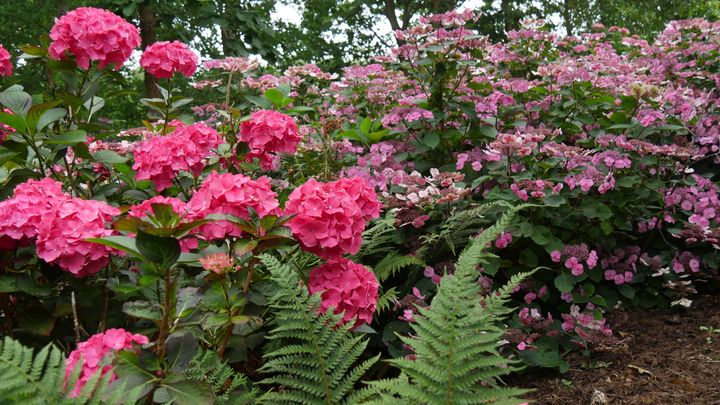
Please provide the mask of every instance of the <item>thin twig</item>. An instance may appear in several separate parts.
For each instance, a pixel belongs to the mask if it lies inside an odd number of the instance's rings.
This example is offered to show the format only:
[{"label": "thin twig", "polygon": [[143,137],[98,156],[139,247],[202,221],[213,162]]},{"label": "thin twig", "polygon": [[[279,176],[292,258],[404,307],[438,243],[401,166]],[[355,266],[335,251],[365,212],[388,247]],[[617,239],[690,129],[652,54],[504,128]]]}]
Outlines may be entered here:
[{"label": "thin twig", "polygon": [[80,341],[81,337],[80,336],[80,325],[78,316],[76,302],[75,293],[73,290],[71,293],[71,302],[73,315],[74,327],[76,339],[76,346]]}]

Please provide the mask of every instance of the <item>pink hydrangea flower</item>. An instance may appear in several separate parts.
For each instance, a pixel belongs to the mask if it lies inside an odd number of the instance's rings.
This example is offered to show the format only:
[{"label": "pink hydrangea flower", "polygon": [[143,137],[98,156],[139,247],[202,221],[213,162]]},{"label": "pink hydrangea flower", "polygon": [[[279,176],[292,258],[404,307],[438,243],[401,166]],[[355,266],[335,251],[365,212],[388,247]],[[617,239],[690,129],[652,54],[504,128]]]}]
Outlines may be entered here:
[{"label": "pink hydrangea flower", "polygon": [[84,239],[102,237],[111,235],[113,231],[106,228],[107,222],[111,220],[113,216],[120,214],[120,210],[100,201],[73,198],[62,201],[56,205],[53,210],[43,217],[38,226],[38,235],[36,247],[37,256],[49,263],[58,265],[61,269],[70,273],[77,277],[83,277],[96,273],[108,264],[111,248],[98,244],[86,241]]},{"label": "pink hydrangea flower", "polygon": [[98,67],[101,69],[110,64],[114,64],[115,69],[119,69],[129,58],[134,48],[138,47],[141,42],[140,36],[137,28],[112,12],[102,9],[87,7],[82,7],[71,11],[58,19],[50,32],[51,44],[48,50],[50,57],[57,60],[65,60],[68,54],[74,56],[79,67],[85,70],[89,68],[91,61],[99,61]]},{"label": "pink hydrangea flower", "polygon": [[502,232],[500,236],[496,239],[495,244],[496,248],[501,249],[503,249],[507,247],[512,241],[512,234],[511,234],[507,232]]},{"label": "pink hydrangea flower", "polygon": [[352,197],[353,197],[359,206],[362,213],[366,220],[369,220],[373,218],[379,218],[379,216],[382,205],[379,201],[375,190],[364,178],[358,177],[353,177],[351,178],[341,178],[336,181],[337,187],[344,189]]},{"label": "pink hydrangea flower", "polygon": [[378,282],[373,272],[362,265],[345,258],[335,258],[322,265],[311,270],[308,282],[308,288],[311,293],[321,293],[322,301],[320,310],[324,312],[331,308],[335,308],[333,312],[337,314],[343,313],[342,323],[354,322],[355,326],[371,323],[376,307],[378,295]]},{"label": "pink hydrangea flower", "polygon": [[170,79],[174,73],[178,72],[187,77],[191,77],[196,72],[199,60],[197,54],[193,51],[184,43],[177,41],[169,42],[165,41],[161,41],[152,44],[145,49],[141,57],[140,64],[148,73],[157,78],[162,79]]},{"label": "pink hydrangea flower", "polygon": [[194,124],[189,126],[181,126],[169,135],[163,136],[156,136],[138,144],[133,151],[135,161],[132,168],[137,171],[136,179],[141,180],[152,180],[158,192],[172,185],[172,181],[179,172],[186,171],[198,176],[205,165],[205,159],[212,154],[211,149],[217,148],[223,141],[217,131],[202,124]]},{"label": "pink hydrangea flower", "polygon": [[11,56],[9,52],[0,44],[0,76],[11,76],[13,67],[11,60]]},{"label": "pink hydrangea flower", "polygon": [[250,119],[241,123],[240,128],[239,139],[244,142],[247,142],[251,149],[269,153],[295,153],[299,142],[303,138],[299,135],[297,126],[292,117],[272,110],[260,110],[253,113]]},{"label": "pink hydrangea flower", "polygon": [[553,250],[550,255],[552,261],[557,263],[561,261],[561,252],[557,250]]},{"label": "pink hydrangea flower", "polygon": [[[70,395],[71,398],[77,397],[88,380],[97,372],[101,372],[101,376],[111,371],[113,365],[103,360],[107,357],[111,357],[105,360],[110,360],[116,351],[132,349],[134,343],[141,345],[147,344],[149,340],[146,336],[138,334],[133,334],[122,329],[109,329],[102,333],[96,334],[90,337],[87,341],[79,343],[76,349],[71,352],[67,360],[66,367],[65,380],[69,378],[78,362],[81,362],[82,366],[79,378]],[[112,374],[110,381],[116,380],[116,376]]]},{"label": "pink hydrangea flower", "polygon": [[209,254],[199,259],[200,263],[206,271],[215,273],[220,274],[224,273],[233,269],[234,265],[233,259],[226,253],[219,252],[221,253],[215,253]]},{"label": "pink hydrangea flower", "polygon": [[[220,174],[213,172],[205,180],[202,185],[191,198],[187,205],[192,218],[201,218],[209,214],[218,213],[232,215],[244,219],[249,219],[248,207],[253,208],[260,217],[275,213],[279,206],[276,193],[271,189],[270,179],[264,176],[254,180],[241,174],[234,175],[229,173]],[[220,239],[229,236],[240,236],[241,232],[238,227],[227,221],[217,221],[198,227],[198,232],[204,236],[206,240]]]},{"label": "pink hydrangea flower", "polygon": [[366,220],[356,194],[350,194],[346,189],[346,183],[331,182],[327,183],[320,183],[313,178],[291,192],[285,207],[286,214],[296,214],[287,224],[302,248],[321,257],[328,258],[336,257],[347,253],[353,254],[358,252],[362,242],[362,233],[366,225]]},{"label": "pink hydrangea flower", "polygon": [[71,198],[70,196],[62,191],[62,184],[50,178],[45,178],[41,180],[30,180],[17,186],[12,198],[0,202],[0,234],[11,239],[22,241],[33,239],[38,236],[40,223],[45,221],[57,204]]}]

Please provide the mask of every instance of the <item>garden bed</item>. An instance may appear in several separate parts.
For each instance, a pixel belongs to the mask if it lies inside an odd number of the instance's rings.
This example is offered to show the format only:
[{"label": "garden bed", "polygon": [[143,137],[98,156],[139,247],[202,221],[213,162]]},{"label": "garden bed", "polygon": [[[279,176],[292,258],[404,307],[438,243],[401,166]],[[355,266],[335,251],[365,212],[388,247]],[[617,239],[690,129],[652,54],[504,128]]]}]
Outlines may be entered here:
[{"label": "garden bed", "polygon": [[[527,397],[540,404],[588,404],[592,403],[629,404],[720,404],[720,386],[716,380],[720,372],[720,333],[702,330],[701,327],[720,328],[720,296],[704,296],[694,301],[690,310],[633,310],[617,313],[616,332],[627,342],[627,347],[621,350],[594,355],[591,360],[592,367],[586,368],[587,359],[580,357],[573,358],[571,369],[565,375],[547,373],[542,371],[524,373],[516,377],[518,384],[537,390]],[[606,402],[602,402],[600,393],[604,394]]]}]

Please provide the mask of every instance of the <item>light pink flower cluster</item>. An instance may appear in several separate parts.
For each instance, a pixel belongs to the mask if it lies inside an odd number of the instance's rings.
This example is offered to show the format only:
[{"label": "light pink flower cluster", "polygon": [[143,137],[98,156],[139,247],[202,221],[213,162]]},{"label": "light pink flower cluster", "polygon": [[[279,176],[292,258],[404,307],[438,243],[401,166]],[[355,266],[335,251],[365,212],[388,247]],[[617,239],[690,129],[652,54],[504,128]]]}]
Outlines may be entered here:
[{"label": "light pink flower cluster", "polygon": [[553,184],[553,182],[546,180],[521,180],[510,185],[510,189],[517,197],[526,202],[530,197],[537,198],[545,198],[548,190],[553,194],[558,194],[563,188],[565,184],[561,183]]},{"label": "light pink flower cluster", "polygon": [[561,262],[562,258],[566,257],[564,265],[576,276],[583,274],[584,270],[583,261],[585,261],[588,269],[594,268],[598,262],[598,256],[596,250],[589,250],[586,244],[582,244],[578,245],[566,245],[561,252],[557,250],[553,251],[550,255],[553,262]]},{"label": "light pink flower cluster", "polygon": [[292,117],[272,110],[260,110],[253,113],[250,119],[241,123],[240,128],[239,139],[244,142],[247,142],[251,149],[267,153],[295,153],[297,149],[298,144],[302,138],[298,133],[298,128]]},{"label": "light pink flower cluster", "polygon": [[208,60],[203,63],[203,67],[210,70],[217,69],[233,72],[245,73],[254,70],[259,66],[259,62],[256,60],[243,57],[227,57],[223,59],[216,59]]},{"label": "light pink flower cluster", "polygon": [[11,76],[13,67],[11,60],[11,56],[9,52],[0,44],[0,76]]},{"label": "light pink flower cluster", "polygon": [[662,262],[659,256],[651,258],[645,253],[644,254],[639,246],[630,246],[623,249],[618,248],[613,250],[612,254],[604,254],[600,262],[603,272],[605,280],[612,281],[617,285],[619,285],[632,282],[635,273],[638,269],[637,265],[644,264],[656,270],[660,268]]},{"label": "light pink flower cluster", "polygon": [[567,332],[573,331],[585,340],[591,340],[597,332],[605,336],[612,336],[612,331],[604,319],[596,319],[593,313],[594,305],[588,302],[585,311],[581,312],[579,305],[572,305],[570,313],[560,314],[563,320],[562,329]]},{"label": "light pink flower cluster", "polygon": [[197,54],[193,51],[184,43],[177,41],[169,42],[165,41],[161,41],[152,44],[145,49],[141,57],[140,64],[148,73],[157,78],[162,79],[168,79],[172,77],[174,73],[178,72],[187,77],[191,77],[196,72],[199,62]]},{"label": "light pink flower cluster", "polygon": [[220,274],[224,273],[233,269],[234,265],[233,259],[226,253],[219,252],[221,253],[215,253],[209,254],[199,259],[200,263],[206,271],[215,273]]},{"label": "light pink flower cluster", "polygon": [[[220,174],[213,172],[205,180],[202,185],[191,198],[187,205],[190,212],[190,216],[194,218],[201,218],[214,213],[231,215],[245,220],[249,219],[248,207],[254,209],[258,216],[262,217],[275,213],[279,206],[276,193],[272,191],[269,177],[261,177],[257,181],[241,174],[232,174],[228,173]],[[217,221],[198,227],[198,233],[202,234],[206,240],[220,239],[229,236],[240,236],[241,232],[238,227],[227,221]]]},{"label": "light pink flower cluster", "polygon": [[96,273],[108,264],[111,248],[98,244],[84,241],[89,238],[97,238],[112,235],[113,231],[106,228],[106,224],[115,216],[120,214],[120,210],[100,201],[71,198],[57,204],[49,215],[44,217],[38,226],[39,231],[36,246],[37,256],[49,263],[55,264],[77,277],[83,277]]},{"label": "light pink flower cluster", "polygon": [[101,69],[110,64],[114,65],[115,69],[119,69],[129,58],[134,48],[138,47],[141,42],[140,36],[137,28],[112,12],[102,9],[87,7],[82,7],[71,11],[58,19],[50,32],[51,44],[48,51],[51,58],[59,60],[65,60],[68,54],[74,56],[79,67],[85,70],[89,68],[91,61],[99,61],[98,67]]},{"label": "light pink flower cluster", "polygon": [[311,270],[308,282],[309,291],[314,294],[321,293],[322,302],[320,310],[324,312],[333,307],[335,314],[343,313],[342,323],[353,322],[355,326],[371,323],[376,307],[378,295],[378,282],[373,272],[362,265],[345,258],[335,258],[322,265]]},{"label": "light pink flower cluster", "polygon": [[346,179],[334,182],[321,183],[312,178],[289,194],[284,213],[295,216],[287,223],[303,249],[325,258],[337,257],[347,253],[353,254],[358,252],[362,241],[362,235],[368,219],[379,215],[380,204],[372,189],[361,179],[354,180]]},{"label": "light pink flower cluster", "polygon": [[[96,334],[90,337],[87,341],[79,343],[76,349],[72,351],[68,357],[66,365],[65,380],[69,378],[78,362],[81,362],[82,367],[78,381],[70,395],[71,398],[77,397],[87,382],[95,373],[100,372],[102,376],[111,371],[113,365],[103,360],[108,356],[113,356],[116,351],[132,349],[134,343],[141,345],[147,344],[149,340],[146,336],[138,334],[133,334],[122,329],[109,329],[102,333]],[[110,381],[116,380],[116,376],[112,374]]]},{"label": "light pink flower cluster", "polygon": [[157,136],[139,143],[133,151],[135,161],[132,168],[137,171],[137,180],[150,180],[154,182],[157,190],[160,191],[172,185],[173,178],[181,171],[186,171],[198,176],[205,165],[205,159],[211,155],[211,151],[224,141],[215,130],[202,124],[194,124],[189,126],[180,126],[173,132],[166,136]]}]

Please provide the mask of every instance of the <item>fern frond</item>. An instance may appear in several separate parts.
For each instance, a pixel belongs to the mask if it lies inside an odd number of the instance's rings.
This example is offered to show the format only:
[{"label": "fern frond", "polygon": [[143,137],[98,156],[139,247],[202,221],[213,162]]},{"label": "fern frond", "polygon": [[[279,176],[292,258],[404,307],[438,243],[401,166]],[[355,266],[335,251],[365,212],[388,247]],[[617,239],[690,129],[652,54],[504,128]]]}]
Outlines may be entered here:
[{"label": "fern frond", "polygon": [[275,313],[275,328],[268,334],[268,339],[281,342],[280,348],[264,354],[264,364],[259,370],[270,375],[260,383],[277,387],[274,391],[267,392],[261,399],[269,403],[311,404],[345,404],[353,393],[355,385],[366,371],[378,360],[379,356],[355,364],[367,347],[368,340],[361,335],[352,333],[350,324],[338,325],[343,316],[334,314],[330,310],[324,314],[319,312],[320,295],[310,295],[295,272],[272,256],[266,254],[259,257],[268,270],[273,281],[278,287],[268,299]]},{"label": "fern frond", "polygon": [[[477,282],[478,275],[477,266],[483,263],[488,242],[494,240],[510,223],[517,211],[526,206],[516,206],[506,211],[496,223],[471,240],[458,259],[454,274],[444,277],[429,308],[418,308],[419,314],[411,325],[413,332],[410,337],[401,337],[404,343],[412,347],[415,355],[414,361],[405,358],[390,360],[408,380],[401,378],[369,382],[370,386],[379,392],[367,391],[372,403],[392,403],[391,398],[402,403],[455,404],[476,404],[517,403],[521,402],[517,397],[526,391],[519,389],[500,387],[496,383],[499,377],[512,371],[515,363],[504,358],[497,351],[498,342],[502,339],[504,331],[496,325],[504,313],[503,305],[512,286],[502,289],[501,297],[484,304],[480,299],[480,288]],[[524,275],[516,275],[509,284],[519,283]]]},{"label": "fern frond", "polygon": [[33,349],[24,346],[19,342],[6,336],[0,344],[0,403],[11,403],[22,402],[30,404],[55,404],[60,403],[62,399],[57,388],[62,385],[65,376],[64,357],[59,349],[52,345],[46,345],[35,357]]},{"label": "fern frond", "polygon": [[382,282],[393,276],[397,272],[404,268],[412,266],[420,266],[424,265],[424,262],[416,256],[406,255],[401,255],[392,251],[373,267],[373,271],[377,277],[378,281]]},{"label": "fern frond", "polygon": [[216,396],[217,404],[251,404],[255,402],[259,396],[259,391],[252,385],[245,375],[234,370],[224,361],[222,361],[217,353],[209,350],[198,350],[198,351],[183,372],[188,379],[203,382],[211,386]]},{"label": "fern frond", "polygon": [[423,244],[417,252],[418,256],[423,256],[427,253],[440,241],[444,241],[450,249],[453,254],[467,245],[470,239],[487,226],[490,221],[488,214],[496,210],[506,208],[518,210],[528,206],[527,204],[515,207],[509,203],[504,201],[494,201],[496,202],[485,203],[472,208],[467,208],[453,212],[441,227],[439,232],[421,237]]},{"label": "fern frond", "polygon": [[363,232],[363,242],[360,251],[355,257],[360,257],[381,254],[387,254],[394,251],[398,245],[397,236],[397,230],[395,226],[396,212],[391,210],[384,217],[377,220]]},{"label": "fern frond", "polygon": [[79,361],[65,381],[66,360],[61,350],[50,343],[35,354],[32,348],[25,347],[19,342],[7,336],[0,344],[0,403],[7,404],[19,403],[26,404],[95,404],[108,403],[117,404],[134,403],[141,395],[140,390],[127,391],[124,387],[117,387],[110,383],[111,373],[102,374],[100,370],[88,379],[79,394],[73,398],[69,398],[69,394],[77,384],[82,366]]},{"label": "fern frond", "polygon": [[396,287],[392,287],[380,295],[379,295],[376,306],[376,312],[383,312],[390,309],[391,305],[397,300],[398,292]]}]

